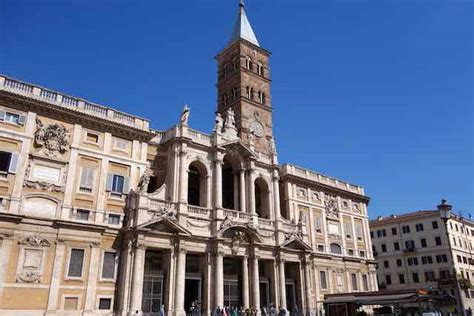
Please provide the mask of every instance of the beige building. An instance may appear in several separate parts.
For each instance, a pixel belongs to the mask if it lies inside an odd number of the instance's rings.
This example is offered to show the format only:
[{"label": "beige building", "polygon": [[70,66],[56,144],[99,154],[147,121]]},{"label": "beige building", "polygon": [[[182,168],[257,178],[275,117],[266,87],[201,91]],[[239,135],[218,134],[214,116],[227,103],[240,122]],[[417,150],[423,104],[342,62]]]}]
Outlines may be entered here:
[{"label": "beige building", "polygon": [[377,268],[378,284],[380,289],[394,290],[409,289],[422,289],[429,290],[435,293],[451,295],[456,301],[458,310],[465,310],[468,316],[469,308],[474,309],[474,291],[468,287],[474,278],[474,259],[473,255],[474,229],[474,222],[451,213],[446,217],[442,211],[452,207],[444,202],[438,206],[438,210],[425,210],[417,212],[378,218],[370,223],[373,252],[377,261]]},{"label": "beige building", "polygon": [[280,165],[272,132],[272,106],[270,90],[269,52],[260,46],[241,6],[229,45],[216,58],[219,65],[217,120],[211,135],[189,128],[189,109],[185,107],[178,124],[165,131],[152,131],[147,120],[74,97],[0,75],[0,315],[94,315],[98,314],[135,315],[157,315],[162,304],[169,315],[184,315],[196,300],[202,313],[210,315],[217,306],[255,307],[262,312],[271,306],[320,315],[324,294],[377,290],[375,263],[372,252],[367,210],[368,198],[361,187],[290,164]]}]

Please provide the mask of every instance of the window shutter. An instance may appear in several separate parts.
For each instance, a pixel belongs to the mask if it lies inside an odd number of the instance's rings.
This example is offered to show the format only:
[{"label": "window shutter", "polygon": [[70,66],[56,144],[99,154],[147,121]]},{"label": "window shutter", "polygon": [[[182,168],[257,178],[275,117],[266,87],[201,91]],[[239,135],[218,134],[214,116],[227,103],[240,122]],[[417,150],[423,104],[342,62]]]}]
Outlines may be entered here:
[{"label": "window shutter", "polygon": [[18,124],[23,125],[25,124],[26,120],[26,116],[24,115],[20,115],[19,117]]},{"label": "window shutter", "polygon": [[113,174],[107,174],[106,189],[106,191],[112,191],[113,179]]},{"label": "window shutter", "polygon": [[13,174],[16,173],[17,168],[18,160],[19,155],[16,153],[12,153],[11,156],[10,161],[9,168],[8,172]]},{"label": "window shutter", "polygon": [[3,121],[5,118],[5,113],[7,113],[3,110],[0,110],[0,121]]},{"label": "window shutter", "polygon": [[81,178],[80,182],[80,186],[81,188],[84,187],[88,187],[86,186],[87,182],[87,172],[88,168],[84,167],[82,167]]},{"label": "window shutter", "polygon": [[92,189],[94,177],[94,169],[90,167],[83,167],[82,169],[81,178],[81,182],[80,186],[84,188]]},{"label": "window shutter", "polygon": [[130,184],[129,177],[124,177],[124,180],[122,192],[126,194],[129,192],[130,188]]}]

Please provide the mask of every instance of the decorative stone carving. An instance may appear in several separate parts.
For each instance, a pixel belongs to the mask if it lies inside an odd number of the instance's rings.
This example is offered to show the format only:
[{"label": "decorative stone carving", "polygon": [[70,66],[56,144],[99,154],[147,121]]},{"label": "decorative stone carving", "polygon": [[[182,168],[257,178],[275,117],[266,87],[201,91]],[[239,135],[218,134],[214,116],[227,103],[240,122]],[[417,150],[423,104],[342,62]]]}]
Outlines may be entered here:
[{"label": "decorative stone carving", "polygon": [[153,172],[149,167],[148,165],[145,171],[144,171],[139,180],[138,187],[138,191],[141,193],[147,193],[149,182],[150,184],[150,179]]},{"label": "decorative stone carving", "polygon": [[234,234],[233,238],[232,236],[231,246],[231,250],[233,255],[237,255],[238,253],[239,248],[242,243],[244,243],[245,239],[245,237],[244,233],[240,231],[236,231]]},{"label": "decorative stone carving", "polygon": [[19,244],[25,245],[33,247],[49,247],[52,245],[51,244],[48,240],[37,236],[31,235],[19,241]]},{"label": "decorative stone carving", "polygon": [[58,154],[62,154],[67,151],[69,144],[69,133],[65,127],[59,124],[45,125],[42,123],[40,119],[36,119],[37,130],[34,135],[34,142],[36,146],[43,148],[42,152],[47,156],[53,156]]},{"label": "decorative stone carving", "polygon": [[327,195],[324,202],[325,206],[326,216],[334,218],[338,218],[339,217],[339,213],[338,204],[336,198],[337,197]]},{"label": "decorative stone carving", "polygon": [[229,108],[227,111],[226,115],[226,119],[224,125],[223,134],[223,138],[227,140],[234,140],[238,139],[236,126],[235,125],[235,114],[233,109]]},{"label": "decorative stone carving", "polygon": [[36,271],[22,271],[21,273],[17,274],[16,281],[16,282],[23,283],[23,282],[28,283],[39,283],[41,282],[41,278],[42,276],[40,272]]},{"label": "decorative stone carving", "polygon": [[163,207],[159,208],[157,212],[153,212],[152,220],[153,219],[167,219],[174,222],[177,222],[177,216],[176,218],[177,213],[176,209],[172,207],[161,206]]},{"label": "decorative stone carving", "polygon": [[220,113],[217,113],[216,115],[214,129],[213,131],[217,133],[221,133],[222,132],[223,124],[223,119]]},{"label": "decorative stone carving", "polygon": [[359,204],[357,203],[353,203],[353,210],[359,213],[361,213],[361,209]]},{"label": "decorative stone carving", "polygon": [[221,231],[234,225],[233,221],[232,220],[229,216],[226,216],[220,226],[220,229]]},{"label": "decorative stone carving", "polygon": [[190,113],[190,109],[187,104],[185,104],[181,115],[180,118],[180,125],[187,126],[188,126],[188,122]]},{"label": "decorative stone carving", "polygon": [[32,162],[30,161],[25,172],[24,182],[24,186],[35,189],[48,191],[51,192],[60,192],[58,193],[64,192],[65,185],[65,181],[67,177],[67,170],[66,168],[64,169],[62,178],[61,185],[54,183],[43,181],[31,180],[30,178],[31,176]]}]

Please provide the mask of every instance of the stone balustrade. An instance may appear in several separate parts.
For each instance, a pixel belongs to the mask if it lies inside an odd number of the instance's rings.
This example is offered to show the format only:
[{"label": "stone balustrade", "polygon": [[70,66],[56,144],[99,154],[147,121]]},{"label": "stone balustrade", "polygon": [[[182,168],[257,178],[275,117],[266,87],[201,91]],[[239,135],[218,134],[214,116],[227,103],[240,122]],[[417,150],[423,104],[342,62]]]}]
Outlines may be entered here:
[{"label": "stone balustrade", "polygon": [[149,129],[149,121],[145,119],[122,112],[86,101],[82,99],[70,96],[34,85],[26,83],[1,75],[0,76],[0,90],[6,91],[49,103],[59,107],[70,109],[75,111],[88,114],[93,116],[98,117],[135,128],[148,131]]}]

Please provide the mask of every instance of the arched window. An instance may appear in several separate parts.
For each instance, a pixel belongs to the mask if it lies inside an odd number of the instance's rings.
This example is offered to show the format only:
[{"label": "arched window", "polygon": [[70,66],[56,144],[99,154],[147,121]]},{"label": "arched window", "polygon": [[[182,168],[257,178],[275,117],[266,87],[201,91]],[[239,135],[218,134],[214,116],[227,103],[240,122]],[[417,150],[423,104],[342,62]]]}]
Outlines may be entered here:
[{"label": "arched window", "polygon": [[233,99],[236,100],[238,97],[238,88],[234,88],[232,91],[233,95]]},{"label": "arched window", "polygon": [[253,66],[253,64],[249,56],[248,58],[247,56],[246,61],[246,67],[248,70],[252,70]]},{"label": "arched window", "polygon": [[261,104],[264,105],[265,105],[265,93],[262,92],[261,95]]},{"label": "arched window", "polygon": [[257,99],[259,103],[261,103],[262,97],[262,93],[263,92],[259,91],[257,93]]},{"label": "arched window", "polygon": [[188,171],[188,204],[191,205],[205,207],[207,206],[206,195],[207,190],[206,183],[206,175],[207,175],[205,166],[199,162],[195,161],[190,164]]},{"label": "arched window", "polygon": [[253,88],[250,88],[250,99],[253,99],[253,97],[254,91],[253,93]]},{"label": "arched window", "polygon": [[330,252],[334,254],[342,254],[342,249],[340,245],[335,243],[331,243],[330,246]]},{"label": "arched window", "polygon": [[270,194],[268,186],[266,182],[263,178],[256,178],[254,187],[255,193],[255,210],[259,217],[270,219]]},{"label": "arched window", "polygon": [[261,63],[259,62],[257,67],[257,71],[258,75],[264,76],[263,75],[263,73],[264,69]]},{"label": "arched window", "polygon": [[239,190],[238,177],[238,172],[236,172],[235,164],[227,155],[224,159],[224,163],[222,169],[222,204],[223,208],[230,209],[238,209]]}]

